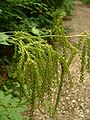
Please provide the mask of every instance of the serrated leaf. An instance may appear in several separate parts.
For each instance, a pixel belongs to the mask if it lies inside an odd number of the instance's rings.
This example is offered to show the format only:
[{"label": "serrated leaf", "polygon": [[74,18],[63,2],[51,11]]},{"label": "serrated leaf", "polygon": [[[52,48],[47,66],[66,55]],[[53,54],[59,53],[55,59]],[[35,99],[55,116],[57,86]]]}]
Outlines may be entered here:
[{"label": "serrated leaf", "polygon": [[20,113],[24,111],[25,110],[21,105],[21,101],[17,98],[13,98],[13,96],[11,94],[7,95],[3,94],[7,92],[0,91],[0,120],[10,120],[8,119],[13,120],[22,120],[22,117]]},{"label": "serrated leaf", "polygon": [[16,120],[22,120],[22,116],[21,118],[20,113],[16,112],[15,111],[14,118]]},{"label": "serrated leaf", "polygon": [[11,100],[11,104],[13,107],[17,105],[20,100],[18,98],[14,98]]},{"label": "serrated leaf", "polygon": [[6,109],[3,107],[4,106],[0,104],[0,116],[1,116],[6,113]]},{"label": "serrated leaf", "polygon": [[8,120],[10,119],[6,116],[2,115],[1,117],[0,115],[0,120]]},{"label": "serrated leaf", "polygon": [[9,116],[11,119],[12,120],[22,120],[22,118],[20,114],[20,113],[24,111],[24,109],[20,107],[16,107],[18,108],[8,108]]},{"label": "serrated leaf", "polygon": [[4,106],[6,103],[6,105],[10,103],[12,98],[12,95],[10,94],[6,96],[5,96],[2,102],[3,102]]},{"label": "serrated leaf", "polygon": [[10,116],[11,120],[22,120],[22,118],[20,114],[20,111],[19,113],[15,110],[13,109],[11,112],[9,118]]}]

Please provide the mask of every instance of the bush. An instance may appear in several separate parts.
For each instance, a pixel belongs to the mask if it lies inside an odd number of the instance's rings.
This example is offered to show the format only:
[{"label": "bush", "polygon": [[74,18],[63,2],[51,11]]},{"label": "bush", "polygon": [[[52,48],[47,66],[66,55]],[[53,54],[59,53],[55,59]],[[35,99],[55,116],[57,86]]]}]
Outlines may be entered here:
[{"label": "bush", "polygon": [[58,8],[60,8],[65,9],[63,10],[67,12],[67,14],[71,14],[71,12],[73,4],[72,0],[68,1],[69,0],[62,0],[64,1],[58,0],[49,0],[51,1],[45,0],[47,1],[39,0],[40,1],[34,0],[5,0],[0,3],[0,31],[4,31],[2,32],[9,31],[25,31],[31,33],[35,35],[42,35],[49,34],[49,30],[53,24],[54,12]]},{"label": "bush", "polygon": [[[11,0],[13,1],[4,0],[0,5],[0,31],[11,31],[20,30],[29,32],[35,34],[43,34],[44,31],[44,35],[46,30],[46,29],[49,24],[50,26],[52,22],[53,21],[49,20],[53,18],[52,12],[51,14],[52,7],[50,10],[47,4],[43,4],[45,3],[39,1],[39,2],[33,0],[29,1],[25,0],[27,1],[23,1],[17,0],[19,1]],[[33,33],[33,29],[35,31],[36,29],[37,33]],[[41,30],[43,31],[40,31]]]}]

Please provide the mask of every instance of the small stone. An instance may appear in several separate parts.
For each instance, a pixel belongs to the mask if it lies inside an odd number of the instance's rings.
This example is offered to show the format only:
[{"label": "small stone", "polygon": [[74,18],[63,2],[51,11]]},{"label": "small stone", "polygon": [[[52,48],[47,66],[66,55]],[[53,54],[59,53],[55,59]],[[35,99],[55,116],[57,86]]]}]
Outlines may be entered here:
[{"label": "small stone", "polygon": [[81,99],[78,99],[78,101],[81,101]]},{"label": "small stone", "polygon": [[71,104],[70,100],[69,102],[68,100],[68,104]]},{"label": "small stone", "polygon": [[67,95],[70,97],[71,97],[71,94]]},{"label": "small stone", "polygon": [[65,102],[62,102],[62,105],[65,105]]},{"label": "small stone", "polygon": [[79,107],[77,107],[77,110],[79,110]]},{"label": "small stone", "polygon": [[76,103],[76,100],[72,100],[72,103]]},{"label": "small stone", "polygon": [[72,108],[73,107],[69,107],[70,111]]},{"label": "small stone", "polygon": [[65,114],[65,111],[62,111],[63,114]]},{"label": "small stone", "polygon": [[84,115],[82,114],[81,113],[80,117],[84,118]]},{"label": "small stone", "polygon": [[81,103],[80,106],[84,108],[84,103]]},{"label": "small stone", "polygon": [[70,91],[66,90],[66,94],[67,93]]},{"label": "small stone", "polygon": [[67,97],[66,96],[66,100],[69,100],[71,98]]},{"label": "small stone", "polygon": [[64,108],[66,107],[62,106],[62,110],[66,109]]},{"label": "small stone", "polygon": [[86,113],[89,113],[90,112],[89,109],[86,109]]}]

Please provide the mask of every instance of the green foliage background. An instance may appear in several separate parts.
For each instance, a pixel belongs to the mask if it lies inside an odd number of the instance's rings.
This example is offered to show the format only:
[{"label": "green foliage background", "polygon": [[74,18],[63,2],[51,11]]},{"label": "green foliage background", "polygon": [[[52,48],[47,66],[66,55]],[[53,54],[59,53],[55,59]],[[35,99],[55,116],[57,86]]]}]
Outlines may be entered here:
[{"label": "green foliage background", "polygon": [[68,14],[71,13],[72,5],[72,0],[68,1],[68,0],[59,1],[61,0],[49,0],[51,1],[45,0],[47,1],[39,0],[21,0],[3,0],[0,4],[0,31],[16,31],[20,30],[25,31],[38,35],[44,34],[48,34],[49,32],[50,27],[53,25],[54,11],[59,8],[60,8],[67,12]]},{"label": "green foliage background", "polygon": [[88,4],[89,2],[90,4],[90,0],[80,0],[83,2]]}]

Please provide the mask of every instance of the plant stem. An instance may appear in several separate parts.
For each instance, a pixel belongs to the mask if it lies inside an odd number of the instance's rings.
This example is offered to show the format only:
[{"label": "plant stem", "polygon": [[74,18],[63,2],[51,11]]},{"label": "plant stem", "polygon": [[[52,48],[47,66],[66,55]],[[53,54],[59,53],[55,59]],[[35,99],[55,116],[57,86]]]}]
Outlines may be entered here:
[{"label": "plant stem", "polygon": [[[42,38],[49,37],[61,37],[61,38],[64,36],[60,35],[46,35],[44,36],[31,36],[31,38],[38,38],[38,37]],[[68,35],[70,36],[66,35],[64,37],[66,38],[70,38],[81,37],[85,37],[90,36],[90,34],[86,34],[88,35]]]},{"label": "plant stem", "polygon": [[62,62],[61,67],[61,71],[62,69],[61,75],[61,79],[59,85],[57,96],[56,101],[55,107],[55,111],[56,111],[59,103],[61,91],[62,89],[64,77],[64,72],[65,72],[64,68],[64,64]]},{"label": "plant stem", "polygon": [[[90,36],[89,32],[88,34],[84,34],[74,35],[65,35],[64,37],[66,38],[70,38],[81,37],[85,37]],[[64,36],[60,35],[45,35],[43,36],[31,36],[31,38],[38,38],[41,37],[39,38],[52,37],[61,37],[61,38]],[[14,33],[16,31],[9,31],[7,32],[3,32],[6,33]]]}]

